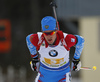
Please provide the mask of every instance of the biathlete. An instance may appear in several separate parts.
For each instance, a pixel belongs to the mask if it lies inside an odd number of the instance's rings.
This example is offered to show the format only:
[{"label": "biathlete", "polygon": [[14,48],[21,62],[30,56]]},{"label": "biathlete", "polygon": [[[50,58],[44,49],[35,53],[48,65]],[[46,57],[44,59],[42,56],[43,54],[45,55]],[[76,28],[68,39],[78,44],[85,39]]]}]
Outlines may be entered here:
[{"label": "biathlete", "polygon": [[75,46],[75,52],[72,61],[72,68],[73,66],[72,70],[77,71],[79,71],[81,67],[81,63],[80,58],[84,44],[84,38],[78,35],[74,35],[65,33],[61,31],[57,30],[56,23],[56,19],[51,16],[46,16],[41,20],[42,32],[38,32],[35,34],[31,34],[26,37],[26,40],[28,48],[30,52],[32,58],[31,67],[33,71],[37,71],[38,73],[37,78],[36,76],[35,82],[70,82],[70,79],[71,75],[70,73],[71,69],[70,69],[69,54],[70,48],[73,46]]}]

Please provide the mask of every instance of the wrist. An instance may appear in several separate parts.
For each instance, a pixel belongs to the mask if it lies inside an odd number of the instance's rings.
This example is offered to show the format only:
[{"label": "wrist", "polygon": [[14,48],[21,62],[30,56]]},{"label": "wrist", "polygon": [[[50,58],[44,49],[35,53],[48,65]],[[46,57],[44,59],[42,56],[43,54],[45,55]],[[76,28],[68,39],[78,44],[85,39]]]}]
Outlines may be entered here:
[{"label": "wrist", "polygon": [[32,58],[32,63],[36,63],[39,62],[39,58],[37,56],[36,58]]},{"label": "wrist", "polygon": [[80,61],[80,59],[77,59],[73,58],[72,61],[76,66]]}]

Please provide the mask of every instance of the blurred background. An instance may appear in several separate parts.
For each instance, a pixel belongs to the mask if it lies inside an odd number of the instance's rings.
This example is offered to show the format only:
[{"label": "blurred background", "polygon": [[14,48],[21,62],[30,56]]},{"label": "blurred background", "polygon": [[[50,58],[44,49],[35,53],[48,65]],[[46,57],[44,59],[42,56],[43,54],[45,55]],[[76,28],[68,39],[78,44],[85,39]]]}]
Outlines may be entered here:
[{"label": "blurred background", "polygon": [[[28,49],[26,45],[26,37],[28,34],[35,33],[39,31],[41,31],[41,19],[46,16],[53,16],[53,11],[51,7],[49,5],[52,0],[0,0],[0,82],[34,82],[34,79],[37,73],[32,71],[29,64],[31,59],[31,57]],[[97,70],[95,71],[90,70],[92,71],[81,70],[78,72],[72,72],[72,82],[100,82],[99,78],[100,74],[100,66],[99,62],[100,58],[100,4],[100,0],[55,0],[56,3],[58,7],[56,9],[58,21],[59,21],[60,29],[61,30],[64,32],[71,34],[83,36],[85,39],[85,43],[83,51],[81,57],[82,66],[85,67],[90,67],[97,66]],[[73,47],[71,48],[70,57],[72,58],[75,49]]]}]

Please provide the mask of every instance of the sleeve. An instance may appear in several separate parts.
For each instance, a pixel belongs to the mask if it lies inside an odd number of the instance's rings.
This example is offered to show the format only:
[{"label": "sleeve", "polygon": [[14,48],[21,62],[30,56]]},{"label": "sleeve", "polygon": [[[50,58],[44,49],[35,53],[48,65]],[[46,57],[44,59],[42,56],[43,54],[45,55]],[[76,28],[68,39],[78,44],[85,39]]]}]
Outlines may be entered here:
[{"label": "sleeve", "polygon": [[75,44],[76,49],[75,50],[74,57],[75,59],[79,59],[81,55],[84,45],[84,38],[82,36],[76,35],[75,36],[77,37],[77,41],[78,39],[76,46]]},{"label": "sleeve", "polygon": [[27,36],[26,39],[27,46],[30,52],[32,58],[36,58],[38,56],[37,53],[36,47],[38,42],[38,35],[36,34],[31,34]]},{"label": "sleeve", "polygon": [[67,45],[69,48],[73,46],[77,43],[77,39],[74,35],[70,34],[69,34],[65,37],[65,41]]}]

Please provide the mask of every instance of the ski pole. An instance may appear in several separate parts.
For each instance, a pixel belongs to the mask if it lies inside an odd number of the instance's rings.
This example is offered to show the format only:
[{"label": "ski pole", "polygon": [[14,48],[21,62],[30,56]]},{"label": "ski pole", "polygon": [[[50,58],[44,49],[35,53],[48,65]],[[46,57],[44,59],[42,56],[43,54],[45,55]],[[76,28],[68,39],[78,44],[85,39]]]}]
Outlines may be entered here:
[{"label": "ski pole", "polygon": [[82,67],[79,69],[88,70],[94,70],[95,71],[97,69],[96,66],[91,67],[93,68],[89,67]]}]

